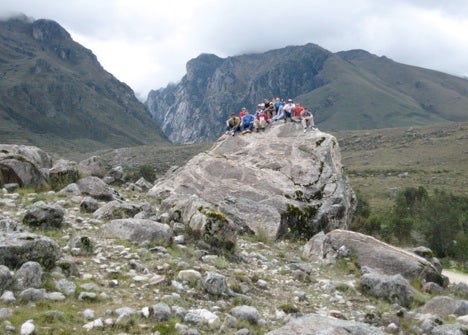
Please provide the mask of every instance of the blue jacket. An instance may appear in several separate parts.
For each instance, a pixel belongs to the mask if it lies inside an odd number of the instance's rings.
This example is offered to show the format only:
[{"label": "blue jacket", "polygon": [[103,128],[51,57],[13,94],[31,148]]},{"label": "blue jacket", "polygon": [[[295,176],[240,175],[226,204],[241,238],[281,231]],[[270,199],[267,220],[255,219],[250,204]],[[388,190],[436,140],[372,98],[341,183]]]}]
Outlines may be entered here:
[{"label": "blue jacket", "polygon": [[245,125],[251,125],[249,124],[253,123],[254,119],[254,115],[250,114],[249,114],[242,116],[242,123]]}]

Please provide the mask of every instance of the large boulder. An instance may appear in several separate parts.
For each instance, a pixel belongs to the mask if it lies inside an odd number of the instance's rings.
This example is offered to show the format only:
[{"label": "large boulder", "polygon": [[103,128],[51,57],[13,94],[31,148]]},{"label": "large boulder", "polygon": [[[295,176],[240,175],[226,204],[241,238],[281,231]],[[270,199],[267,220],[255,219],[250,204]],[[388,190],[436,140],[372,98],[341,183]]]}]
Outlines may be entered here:
[{"label": "large boulder", "polygon": [[76,184],[82,194],[90,196],[98,200],[110,201],[116,199],[121,199],[121,196],[115,190],[100,179],[100,178],[92,176],[82,178],[77,181]]},{"label": "large boulder", "polygon": [[106,174],[107,169],[107,165],[103,158],[99,156],[93,156],[79,162],[78,167],[80,174],[84,177],[90,176],[94,176],[99,178],[103,178]]},{"label": "large boulder", "polygon": [[422,310],[425,313],[430,313],[435,314],[441,317],[446,317],[453,314],[459,316],[468,315],[468,300],[458,300],[449,296],[438,296],[434,297],[426,303]]},{"label": "large boulder", "polygon": [[48,169],[52,167],[53,163],[53,159],[51,155],[39,148],[34,146],[30,146],[9,144],[0,144],[0,159],[10,156],[20,156],[39,167]]},{"label": "large boulder", "polygon": [[172,242],[172,230],[168,225],[153,221],[144,219],[116,219],[118,220],[113,220],[108,223],[103,225],[101,228],[104,235],[109,238],[117,238],[139,244],[147,243],[151,246],[158,245],[169,246]]},{"label": "large boulder", "polygon": [[54,163],[53,167],[49,171],[49,183],[53,189],[58,190],[72,183],[76,182],[79,178],[79,174],[78,167],[76,163],[77,162],[61,159]]},{"label": "large boulder", "polygon": [[23,223],[33,228],[50,229],[60,228],[63,223],[65,211],[60,205],[54,204],[48,204],[43,201],[39,201],[29,206],[23,218]]},{"label": "large boulder", "polygon": [[0,144],[0,185],[11,183],[16,183],[21,186],[42,187],[47,187],[48,170],[52,165],[52,157],[42,150],[36,147],[32,146],[16,145]]},{"label": "large boulder", "polygon": [[422,282],[434,282],[440,285],[444,285],[444,279],[439,269],[427,260],[413,253],[380,241],[373,237],[351,231],[337,229],[325,234],[318,234],[311,239],[304,247],[303,252],[303,257],[317,257],[323,259],[328,259],[343,256],[352,256],[355,260],[360,268],[383,275],[392,276],[400,274],[409,281],[418,280]]},{"label": "large boulder", "polygon": [[[225,135],[218,140],[211,149],[192,158],[185,166],[158,180],[147,194],[162,201],[162,209],[170,211],[174,202],[189,201],[189,196],[196,196],[223,214],[237,227],[273,238],[281,237],[289,233],[308,238],[323,230],[328,231],[338,228],[346,228],[355,207],[355,196],[342,169],[340,152],[336,138],[329,134],[319,131],[303,133],[300,125],[293,123],[280,123],[263,132],[241,135],[233,137]],[[185,224],[189,224],[197,209],[187,214],[182,219]]]},{"label": "large boulder", "polygon": [[58,244],[52,239],[39,235],[28,233],[0,233],[0,265],[4,265],[11,269],[16,269],[21,267],[25,263],[29,261],[34,261],[40,264],[45,269],[52,269],[61,255],[61,250]]},{"label": "large boulder", "polygon": [[385,333],[381,330],[375,327],[360,322],[344,320],[313,314],[309,315],[304,315],[296,317],[292,316],[285,325],[275,330],[265,333],[268,335],[314,335],[318,334],[329,335],[361,335],[365,334],[370,335],[384,335]]},{"label": "large boulder", "polygon": [[414,296],[417,292],[406,279],[399,275],[389,276],[376,273],[366,273],[361,277],[360,284],[361,289],[368,294],[388,301],[393,303],[397,303],[402,306],[408,308],[410,307],[414,300]]},{"label": "large boulder", "polygon": [[98,219],[105,220],[115,219],[130,218],[134,217],[138,213],[140,212],[140,206],[135,204],[124,201],[118,200],[112,200],[101,207],[94,212],[93,216]]}]

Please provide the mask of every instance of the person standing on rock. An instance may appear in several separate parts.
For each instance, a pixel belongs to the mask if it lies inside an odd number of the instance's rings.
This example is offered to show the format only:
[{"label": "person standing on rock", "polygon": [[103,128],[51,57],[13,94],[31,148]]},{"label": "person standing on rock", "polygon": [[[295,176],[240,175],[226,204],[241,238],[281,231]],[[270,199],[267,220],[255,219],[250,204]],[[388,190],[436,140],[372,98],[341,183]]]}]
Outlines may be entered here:
[{"label": "person standing on rock", "polygon": [[224,134],[229,134],[229,133],[233,136],[234,136],[236,132],[240,130],[240,118],[234,113],[232,113],[230,118],[227,120],[226,121],[226,133]]}]

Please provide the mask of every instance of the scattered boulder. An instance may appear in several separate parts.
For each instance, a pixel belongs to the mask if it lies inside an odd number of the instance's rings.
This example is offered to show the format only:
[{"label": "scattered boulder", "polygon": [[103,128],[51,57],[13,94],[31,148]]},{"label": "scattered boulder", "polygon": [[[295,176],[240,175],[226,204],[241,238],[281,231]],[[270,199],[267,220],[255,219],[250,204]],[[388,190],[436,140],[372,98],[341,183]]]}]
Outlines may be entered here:
[{"label": "scattered boulder", "polygon": [[45,289],[31,288],[27,288],[20,292],[19,297],[21,301],[25,303],[32,302],[36,302],[45,300],[47,295],[46,296],[46,291]]},{"label": "scattered boulder", "polygon": [[15,183],[21,186],[29,186],[39,188],[48,188],[47,177],[47,171],[52,165],[52,157],[42,150],[36,147],[32,146],[0,144],[0,185]]},{"label": "scattered boulder", "polygon": [[52,156],[43,150],[39,148],[34,146],[30,146],[10,144],[0,144],[0,160],[6,157],[18,156],[23,157],[22,160],[26,160],[30,162],[38,167],[47,169],[51,168],[53,164],[53,160]]},{"label": "scattered boulder", "polygon": [[441,317],[445,317],[451,315],[463,316],[468,314],[468,300],[458,300],[448,296],[437,296],[429,300],[422,309],[424,313],[430,313],[435,314]]},{"label": "scattered boulder", "polygon": [[0,174],[1,178],[0,183],[1,185],[5,184],[10,185],[16,184],[22,187],[25,186],[29,186],[39,188],[45,188],[48,186],[46,178],[39,168],[32,163],[28,161],[22,160],[18,157],[7,159],[0,159]]},{"label": "scattered boulder", "polygon": [[72,296],[75,294],[76,290],[76,284],[73,282],[66,279],[59,279],[55,284],[57,290],[61,292],[66,296]]},{"label": "scattered boulder", "polygon": [[237,306],[232,309],[231,309],[230,313],[235,317],[240,320],[244,320],[252,324],[257,324],[259,319],[259,314],[257,309],[251,306],[243,305],[241,306]]},{"label": "scattered boulder", "polygon": [[92,213],[99,209],[99,205],[96,199],[92,198],[93,197],[85,196],[80,203],[80,210],[85,213]]},{"label": "scattered boulder", "polygon": [[[341,166],[341,158],[337,140],[332,135],[318,131],[298,136],[302,126],[294,124],[279,124],[265,132],[250,135],[222,138],[208,151],[195,156],[184,166],[158,180],[147,194],[162,201],[161,210],[170,211],[174,204],[185,201],[190,204],[190,197],[195,196],[222,214],[239,229],[246,230],[275,239],[292,233],[298,236],[308,238],[323,230],[327,231],[345,227],[355,209],[355,196]],[[192,216],[184,215],[184,220]],[[182,223],[189,224],[188,220]]]},{"label": "scattered boulder", "polygon": [[106,175],[107,165],[103,159],[99,156],[93,156],[79,162],[78,167],[80,174],[84,177],[92,176],[100,178],[102,178]]},{"label": "scattered boulder", "polygon": [[125,201],[119,200],[112,200],[101,207],[94,212],[93,216],[98,219],[105,220],[116,219],[131,218],[135,216],[136,214],[140,212],[140,206]]},{"label": "scattered boulder", "polygon": [[353,321],[344,320],[313,314],[309,315],[305,315],[296,317],[292,315],[284,326],[269,332],[265,335],[302,335],[315,334],[358,335],[366,334],[367,335],[384,335],[384,332],[377,328],[364,323]]},{"label": "scattered boulder", "polygon": [[209,272],[206,277],[203,283],[205,290],[211,294],[218,295],[224,295],[228,293],[228,288],[227,279],[224,275],[217,273],[213,272]]},{"label": "scattered boulder", "polygon": [[13,282],[13,277],[8,267],[4,265],[0,265],[0,293],[8,289]]},{"label": "scattered boulder", "polygon": [[93,254],[94,250],[95,243],[88,237],[86,236],[77,236],[69,240],[68,245],[71,249],[79,249],[79,254],[82,255],[89,255]]},{"label": "scattered boulder", "polygon": [[73,261],[68,259],[60,258],[56,263],[57,268],[67,276],[75,277],[79,277],[80,273],[77,264]]},{"label": "scattered boulder", "polygon": [[57,190],[61,189],[65,186],[75,182],[79,179],[79,173],[78,168],[76,162],[72,161],[61,159],[54,163],[53,167],[49,171],[49,183],[53,190]]},{"label": "scattered boulder", "polygon": [[50,229],[59,228],[62,226],[64,218],[64,209],[60,206],[56,204],[47,204],[43,201],[39,201],[29,206],[23,219],[23,223],[33,228]]},{"label": "scattered boulder", "polygon": [[330,232],[325,235],[321,234],[314,237],[304,246],[303,253],[304,258],[314,256],[321,259],[337,257],[344,252],[354,256],[357,263],[360,268],[365,267],[383,275],[393,276],[400,274],[409,281],[418,280],[422,280],[422,285],[426,282],[434,282],[442,286],[445,282],[442,275],[434,265],[425,259],[415,254],[405,250],[380,241],[373,237],[351,231],[337,229]]},{"label": "scattered boulder", "polygon": [[400,275],[394,275],[392,276],[375,273],[367,273],[361,276],[360,283],[361,289],[366,293],[381,299],[384,299],[393,303],[397,303],[401,306],[408,308],[412,304],[414,295],[417,291],[408,281]]},{"label": "scattered boulder", "polygon": [[101,227],[102,231],[107,237],[114,238],[118,238],[139,244],[148,243],[151,245],[160,245],[167,246],[172,243],[172,232],[169,225],[145,219],[116,219],[118,220],[113,220]]},{"label": "scattered boulder", "polygon": [[57,193],[63,194],[65,194],[68,196],[80,196],[81,194],[81,192],[76,183],[72,183],[66,186]]},{"label": "scattered boulder", "polygon": [[153,315],[154,320],[158,322],[167,321],[171,316],[172,315],[170,307],[167,304],[163,303],[159,303],[152,306]]},{"label": "scattered boulder", "polygon": [[115,190],[105,183],[99,178],[91,176],[90,177],[86,177],[78,180],[76,183],[82,194],[90,196],[98,200],[110,201],[117,199],[121,199],[120,195]]},{"label": "scattered boulder", "polygon": [[18,223],[15,221],[9,218],[4,218],[0,219],[0,231],[7,233],[18,231]]},{"label": "scattered boulder", "polygon": [[42,236],[29,233],[0,233],[0,263],[11,269],[18,269],[25,263],[29,261],[34,261],[39,263],[45,270],[53,268],[56,262],[61,257],[61,250],[58,244],[53,240],[47,237]]},{"label": "scattered boulder", "polygon": [[144,190],[149,190],[153,185],[153,184],[149,182],[143,177],[142,177],[136,181],[135,184],[139,187]]},{"label": "scattered boulder", "polygon": [[35,288],[39,288],[41,286],[44,274],[41,266],[39,263],[32,261],[28,261],[23,264],[15,273],[15,288],[18,290],[24,290],[31,287]]}]

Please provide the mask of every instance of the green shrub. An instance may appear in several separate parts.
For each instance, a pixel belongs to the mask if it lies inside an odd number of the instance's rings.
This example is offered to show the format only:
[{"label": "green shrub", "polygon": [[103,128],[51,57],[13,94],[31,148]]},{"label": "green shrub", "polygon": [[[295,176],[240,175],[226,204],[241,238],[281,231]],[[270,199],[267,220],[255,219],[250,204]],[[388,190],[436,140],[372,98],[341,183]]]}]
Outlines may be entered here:
[{"label": "green shrub", "polygon": [[433,251],[437,257],[441,258],[448,257],[460,260],[464,260],[468,251],[468,197],[464,196],[456,196],[436,189],[433,195],[429,195],[423,187],[417,188],[408,188],[398,194],[391,212],[382,223],[382,238],[388,241],[397,242],[400,244],[411,243],[411,238],[413,231],[423,236],[423,243]]}]

